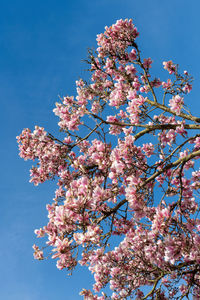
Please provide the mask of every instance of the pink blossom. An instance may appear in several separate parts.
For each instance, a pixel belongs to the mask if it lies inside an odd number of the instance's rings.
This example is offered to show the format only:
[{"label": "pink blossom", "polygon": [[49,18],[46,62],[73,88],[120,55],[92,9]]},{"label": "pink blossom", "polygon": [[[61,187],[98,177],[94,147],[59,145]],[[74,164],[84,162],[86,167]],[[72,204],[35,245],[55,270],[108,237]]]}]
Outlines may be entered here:
[{"label": "pink blossom", "polygon": [[172,74],[176,72],[176,66],[171,60],[166,62],[165,61],[163,62],[164,68],[165,69],[170,73],[168,74]]},{"label": "pink blossom", "polygon": [[142,150],[144,151],[147,157],[151,157],[149,156],[153,155],[154,151],[154,147],[152,143],[145,143],[147,144],[143,144]]},{"label": "pink blossom", "polygon": [[192,89],[192,85],[188,83],[186,83],[183,89],[183,90],[185,93],[189,93]]},{"label": "pink blossom", "polygon": [[137,57],[136,50],[134,49],[133,48],[129,54],[129,59],[131,60],[135,60]]},{"label": "pink blossom", "polygon": [[180,115],[182,107],[183,107],[184,101],[183,103],[183,98],[178,95],[174,96],[173,95],[172,99],[169,100],[169,105],[172,110],[173,111],[178,115]]},{"label": "pink blossom", "polygon": [[167,82],[162,82],[162,85],[164,89],[170,89],[172,85],[172,83],[170,79],[168,79]]},{"label": "pink blossom", "polygon": [[152,62],[151,58],[147,58],[149,59],[145,59],[144,58],[143,63],[144,68],[148,69],[151,68],[151,65],[153,61]]},{"label": "pink blossom", "polygon": [[43,258],[44,260],[43,251],[39,249],[39,247],[34,244],[33,246],[34,252],[34,258],[38,260],[43,260]]}]

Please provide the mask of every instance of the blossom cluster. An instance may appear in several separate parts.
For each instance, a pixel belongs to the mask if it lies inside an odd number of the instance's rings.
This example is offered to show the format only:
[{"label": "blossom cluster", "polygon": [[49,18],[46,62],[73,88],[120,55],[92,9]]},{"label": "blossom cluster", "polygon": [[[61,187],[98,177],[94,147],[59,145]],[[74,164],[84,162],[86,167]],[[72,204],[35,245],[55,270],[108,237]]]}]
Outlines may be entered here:
[{"label": "blossom cluster", "polygon": [[28,159],[33,161],[38,160],[38,166],[32,167],[31,171],[31,179],[30,181],[37,185],[53,177],[58,174],[60,168],[64,168],[66,165],[66,155],[68,148],[66,145],[57,143],[48,136],[46,131],[41,127],[35,126],[35,129],[32,133],[29,129],[24,129],[21,134],[21,135],[16,138],[19,144],[19,151],[20,151],[19,155],[26,160]]}]

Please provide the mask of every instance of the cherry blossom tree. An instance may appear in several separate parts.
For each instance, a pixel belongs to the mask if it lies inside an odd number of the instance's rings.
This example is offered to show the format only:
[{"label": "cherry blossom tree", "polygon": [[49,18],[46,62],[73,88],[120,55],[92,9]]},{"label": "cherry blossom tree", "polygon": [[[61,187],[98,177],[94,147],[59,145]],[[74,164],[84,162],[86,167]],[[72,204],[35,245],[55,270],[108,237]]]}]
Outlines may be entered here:
[{"label": "cherry blossom tree", "polygon": [[51,179],[57,179],[57,187],[53,201],[47,205],[48,217],[48,225],[34,231],[38,237],[46,237],[44,248],[34,245],[34,258],[41,260],[48,256],[57,260],[57,268],[72,272],[77,264],[86,265],[93,274],[95,282],[91,290],[83,289],[80,294],[86,299],[192,299],[200,299],[200,229],[199,206],[200,170],[199,166],[200,150],[200,118],[191,113],[186,105],[186,96],[192,89],[192,78],[187,71],[180,72],[178,66],[171,61],[163,62],[163,76],[168,75],[168,79],[164,81],[152,75],[150,71],[152,64],[151,58],[143,58],[137,42],[138,32],[132,20],[117,20],[115,25],[105,28],[105,32],[97,36],[98,48],[94,51],[90,50],[87,62],[89,67],[90,79],[87,83],[82,79],[76,82],[77,97],[69,96],[63,97],[54,110],[55,115],[59,117],[59,126],[63,134],[63,139],[59,139],[48,133],[41,127],[36,126],[34,131],[25,128],[17,139],[21,157],[35,161],[35,165],[31,170],[31,182],[37,185]]}]

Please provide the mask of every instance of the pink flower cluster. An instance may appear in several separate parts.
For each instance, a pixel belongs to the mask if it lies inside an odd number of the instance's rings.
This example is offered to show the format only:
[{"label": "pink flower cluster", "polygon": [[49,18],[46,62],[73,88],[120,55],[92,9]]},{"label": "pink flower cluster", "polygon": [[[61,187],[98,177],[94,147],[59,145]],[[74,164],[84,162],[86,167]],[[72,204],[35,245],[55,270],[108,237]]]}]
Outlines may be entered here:
[{"label": "pink flower cluster", "polygon": [[129,100],[128,107],[126,109],[129,115],[129,120],[134,124],[138,124],[139,122],[139,116],[141,112],[140,106],[141,107],[145,102],[145,98],[143,96],[139,95],[139,97],[135,95],[135,93],[131,90],[130,90],[127,97],[130,101]]},{"label": "pink flower cluster", "polygon": [[38,160],[38,167],[32,167],[31,172],[31,179],[30,181],[37,185],[53,177],[58,174],[60,168],[64,168],[66,165],[66,154],[68,150],[67,146],[63,144],[59,144],[50,138],[44,130],[44,128],[36,126],[34,131],[32,132],[28,129],[24,129],[21,134],[17,139],[19,146],[19,151],[20,151],[19,155],[26,160]]},{"label": "pink flower cluster", "polygon": [[52,111],[54,111],[55,115],[59,116],[60,120],[61,121],[57,124],[63,129],[67,128],[69,130],[73,130],[71,131],[78,130],[78,127],[81,123],[80,118],[84,115],[85,107],[85,103],[86,99],[84,96],[84,101],[80,101],[82,102],[78,109],[77,110],[76,102],[73,97],[64,97],[62,105],[61,103],[56,103],[56,108]]},{"label": "pink flower cluster", "polygon": [[99,48],[96,50],[99,52],[99,56],[102,57],[109,55],[114,55],[116,57],[117,53],[121,53],[129,46],[131,46],[134,41],[139,34],[136,27],[133,24],[131,18],[129,21],[128,19],[124,20],[120,19],[116,23],[110,27],[105,26],[105,32],[98,35],[97,36],[97,41]]}]

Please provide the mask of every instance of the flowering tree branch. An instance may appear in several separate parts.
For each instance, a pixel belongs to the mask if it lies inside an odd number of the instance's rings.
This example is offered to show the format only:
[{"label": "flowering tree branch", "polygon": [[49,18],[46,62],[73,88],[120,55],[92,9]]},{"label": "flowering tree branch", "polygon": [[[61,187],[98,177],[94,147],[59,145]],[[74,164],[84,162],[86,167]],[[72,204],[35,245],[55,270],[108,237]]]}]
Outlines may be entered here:
[{"label": "flowering tree branch", "polygon": [[[43,128],[36,126],[34,131],[24,129],[18,139],[21,158],[33,160],[37,163],[31,170],[31,181],[36,185],[50,179],[57,179],[57,189],[52,203],[47,205],[49,221],[47,225],[35,231],[38,237],[46,237],[47,247],[41,248],[33,245],[35,258],[42,260],[45,256],[45,251],[50,248],[48,255],[57,260],[57,268],[72,271],[78,264],[88,266],[94,277],[93,291],[83,289],[81,293],[86,299],[182,299],[191,295],[196,299],[200,299],[200,271],[199,267],[200,257],[199,181],[200,171],[199,167],[200,149],[200,118],[192,114],[186,106],[184,97],[192,90],[192,78],[187,71],[180,73],[177,65],[171,61],[163,62],[164,69],[168,71],[170,79],[163,81],[152,75],[150,71],[153,61],[149,58],[142,59],[141,51],[136,41],[139,34],[131,20],[119,20],[116,24],[105,28],[105,32],[97,36],[98,47],[96,51],[89,51],[88,65],[91,78],[90,82],[77,81],[77,97],[64,97],[53,111],[59,118],[59,126],[64,136],[61,140],[46,132]],[[111,288],[110,294],[105,294],[104,289],[107,285]]]}]

